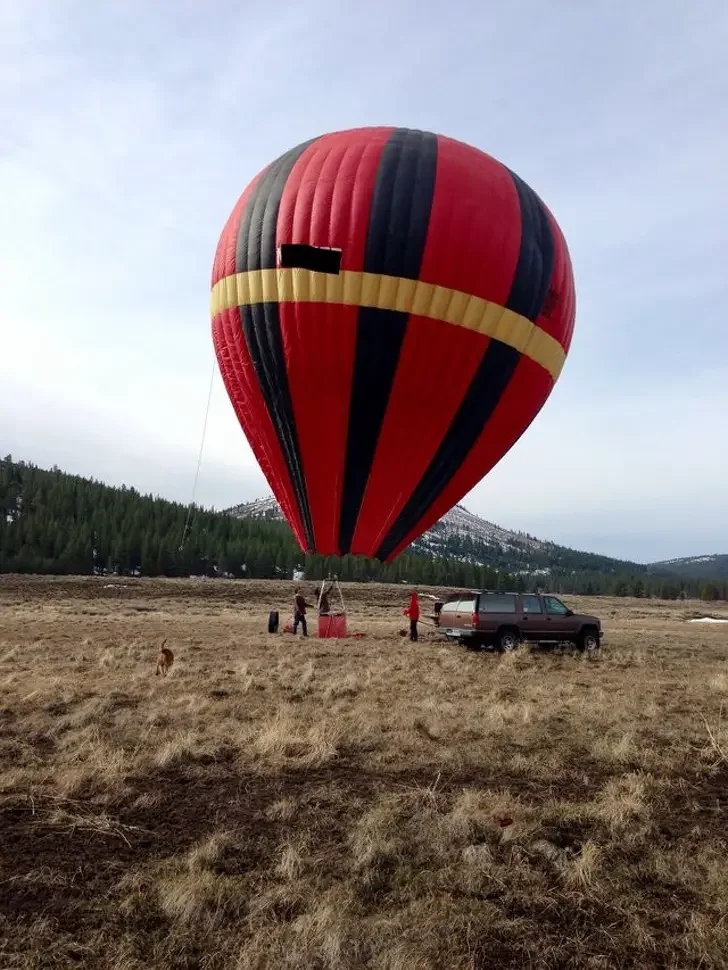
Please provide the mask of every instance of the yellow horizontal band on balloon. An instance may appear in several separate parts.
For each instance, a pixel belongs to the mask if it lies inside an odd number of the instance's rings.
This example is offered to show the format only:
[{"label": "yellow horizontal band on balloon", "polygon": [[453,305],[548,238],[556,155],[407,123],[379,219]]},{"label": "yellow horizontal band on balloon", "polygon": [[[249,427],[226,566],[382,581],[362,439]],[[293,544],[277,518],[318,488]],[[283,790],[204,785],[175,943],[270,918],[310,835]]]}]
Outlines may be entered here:
[{"label": "yellow horizontal band on balloon", "polygon": [[343,271],[337,274],[319,272],[298,268],[275,268],[234,274],[220,280],[211,291],[211,312],[213,317],[224,310],[235,307],[272,302],[324,303],[366,307],[403,312],[437,320],[466,328],[502,342],[527,356],[547,370],[555,381],[562,370],[566,355],[558,341],[526,318],[497,304],[463,292],[416,280],[354,271]]}]

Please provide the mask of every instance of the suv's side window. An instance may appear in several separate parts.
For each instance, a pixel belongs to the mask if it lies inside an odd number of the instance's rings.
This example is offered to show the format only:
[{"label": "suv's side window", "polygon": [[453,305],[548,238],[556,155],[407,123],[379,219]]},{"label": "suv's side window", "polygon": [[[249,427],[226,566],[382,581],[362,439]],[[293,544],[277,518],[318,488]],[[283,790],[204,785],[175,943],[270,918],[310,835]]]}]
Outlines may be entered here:
[{"label": "suv's side window", "polygon": [[484,613],[515,613],[516,609],[516,596],[513,594],[489,594],[480,596],[479,608],[479,612]]},{"label": "suv's side window", "polygon": [[457,611],[458,604],[458,600],[456,599],[445,602],[441,608],[440,615],[453,613]]},{"label": "suv's side window", "polygon": [[549,614],[562,616],[566,614],[568,608],[558,599],[552,596],[545,596],[544,600],[546,608],[546,612]]},{"label": "suv's side window", "polygon": [[541,614],[542,612],[541,602],[539,596],[531,594],[522,596],[523,610],[524,613],[532,614],[536,613]]}]

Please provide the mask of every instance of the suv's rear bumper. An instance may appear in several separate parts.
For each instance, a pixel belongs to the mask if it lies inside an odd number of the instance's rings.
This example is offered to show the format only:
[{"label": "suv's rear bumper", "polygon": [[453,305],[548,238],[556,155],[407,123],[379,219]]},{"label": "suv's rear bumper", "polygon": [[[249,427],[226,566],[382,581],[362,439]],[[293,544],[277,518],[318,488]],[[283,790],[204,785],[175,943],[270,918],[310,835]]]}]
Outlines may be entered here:
[{"label": "suv's rear bumper", "polygon": [[[476,637],[488,639],[496,636],[494,631],[487,632],[483,630],[468,628],[456,628],[439,626],[438,631],[449,639],[464,639]],[[526,642],[541,642],[537,637],[532,640],[528,635],[528,631],[519,626],[519,633]],[[574,633],[568,636],[564,636],[564,640],[577,640],[577,634]],[[602,640],[604,636],[604,631],[600,629],[596,631],[599,639]],[[556,642],[544,639],[544,642]]]}]

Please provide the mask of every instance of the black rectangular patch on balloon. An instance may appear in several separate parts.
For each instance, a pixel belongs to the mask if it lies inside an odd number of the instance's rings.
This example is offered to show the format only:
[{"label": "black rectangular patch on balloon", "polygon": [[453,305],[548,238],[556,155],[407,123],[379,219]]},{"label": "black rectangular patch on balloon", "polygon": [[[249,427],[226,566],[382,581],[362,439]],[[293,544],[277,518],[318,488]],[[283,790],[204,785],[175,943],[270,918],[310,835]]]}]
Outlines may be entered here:
[{"label": "black rectangular patch on balloon", "polygon": [[334,275],[339,275],[341,267],[342,251],[337,249],[300,244],[281,244],[279,248],[279,267],[284,268],[297,268]]}]

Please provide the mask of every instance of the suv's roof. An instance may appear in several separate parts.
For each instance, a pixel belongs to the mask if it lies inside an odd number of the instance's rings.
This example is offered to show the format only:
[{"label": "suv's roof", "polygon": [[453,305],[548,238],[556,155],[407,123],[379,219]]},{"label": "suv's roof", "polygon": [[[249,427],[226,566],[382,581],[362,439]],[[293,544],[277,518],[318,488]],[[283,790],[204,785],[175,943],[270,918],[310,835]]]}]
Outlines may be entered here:
[{"label": "suv's roof", "polygon": [[537,596],[541,595],[546,596],[559,596],[560,594],[549,592],[536,593],[527,591],[521,592],[504,590],[476,589],[469,589],[453,592],[447,596],[447,600],[460,599],[466,596],[491,595],[497,595],[514,596],[523,595]]},{"label": "suv's roof", "polygon": [[528,595],[537,595],[539,594],[527,593],[519,593],[515,591],[489,590],[468,589],[454,592],[448,595],[447,600],[461,599],[467,596],[492,595],[503,595],[507,596]]}]

